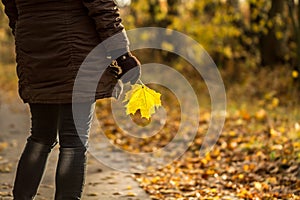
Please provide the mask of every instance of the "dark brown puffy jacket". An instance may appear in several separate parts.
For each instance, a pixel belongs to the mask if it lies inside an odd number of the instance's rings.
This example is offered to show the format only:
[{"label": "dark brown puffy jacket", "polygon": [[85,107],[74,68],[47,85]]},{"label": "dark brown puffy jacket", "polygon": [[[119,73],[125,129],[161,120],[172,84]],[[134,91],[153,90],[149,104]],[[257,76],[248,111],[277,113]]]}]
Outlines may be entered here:
[{"label": "dark brown puffy jacket", "polygon": [[[100,48],[98,48],[99,55],[94,54],[94,61],[98,55],[100,60],[95,62],[93,67],[89,71],[82,79],[88,82],[91,74],[103,73],[104,69],[95,65],[103,63],[107,66],[110,62],[104,54],[120,49],[128,50],[128,40],[120,19],[119,11],[113,0],[2,0],[5,7],[5,12],[9,19],[9,24],[15,37],[16,44],[17,66],[17,73],[19,80],[19,93],[24,102],[35,103],[72,103],[73,88],[75,79],[80,67],[87,56],[97,45],[101,43]],[[82,96],[79,100],[83,101],[115,96],[120,88],[117,80],[112,73],[105,71],[100,81],[96,82],[97,90],[93,95]],[[90,86],[80,87],[80,90],[88,90]],[[117,89],[113,91],[113,87],[117,84]]]}]

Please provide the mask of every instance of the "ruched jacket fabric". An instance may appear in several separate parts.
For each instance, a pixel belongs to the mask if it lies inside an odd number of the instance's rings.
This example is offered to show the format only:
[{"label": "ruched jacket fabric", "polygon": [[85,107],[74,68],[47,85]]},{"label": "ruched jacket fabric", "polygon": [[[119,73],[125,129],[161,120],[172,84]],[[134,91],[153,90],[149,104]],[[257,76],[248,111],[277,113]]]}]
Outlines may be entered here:
[{"label": "ruched jacket fabric", "polygon": [[[113,0],[2,0],[5,7],[5,12],[9,19],[9,24],[15,37],[17,68],[17,73],[19,80],[19,93],[24,102],[35,103],[71,103],[74,83],[80,67],[87,56],[97,45],[101,43],[101,50],[102,54],[109,54],[109,52],[121,49],[128,49],[128,40],[122,24],[118,9]],[[118,90],[113,91],[114,86],[118,84],[118,80],[110,72],[105,72],[98,84],[94,99],[117,96]],[[97,73],[95,66],[93,73]],[[104,72],[101,68],[99,73]],[[91,96],[86,99],[91,100]]]}]

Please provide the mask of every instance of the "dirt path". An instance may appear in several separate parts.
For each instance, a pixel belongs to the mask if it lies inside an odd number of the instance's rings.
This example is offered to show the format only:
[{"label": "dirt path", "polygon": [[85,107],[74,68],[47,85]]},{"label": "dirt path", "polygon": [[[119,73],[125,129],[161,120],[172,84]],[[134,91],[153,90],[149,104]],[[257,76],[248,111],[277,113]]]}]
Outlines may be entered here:
[{"label": "dirt path", "polygon": [[[30,120],[27,106],[16,100],[16,102],[10,102],[10,106],[6,103],[0,102],[0,200],[7,200],[12,199],[11,191],[17,163],[29,132],[30,127],[29,126]],[[145,200],[150,199],[148,196],[138,185],[132,178],[131,174],[128,174],[113,170],[103,165],[90,155],[88,155],[88,164],[86,181],[86,185],[84,191],[83,200],[111,200],[118,199]],[[54,182],[56,164],[58,153],[58,147],[55,147],[51,154],[48,163],[47,168],[37,195],[36,200],[53,199],[53,195],[55,187]]]}]

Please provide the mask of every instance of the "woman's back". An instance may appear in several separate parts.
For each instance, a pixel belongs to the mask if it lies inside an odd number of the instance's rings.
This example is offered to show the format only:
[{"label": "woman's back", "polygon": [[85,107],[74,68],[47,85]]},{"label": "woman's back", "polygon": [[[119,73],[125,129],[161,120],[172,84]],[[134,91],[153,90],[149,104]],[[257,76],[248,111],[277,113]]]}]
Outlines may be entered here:
[{"label": "woman's back", "polygon": [[75,77],[80,66],[90,51],[102,41],[115,34],[122,31],[123,27],[120,20],[118,10],[113,1],[107,1],[99,0],[93,1],[71,0],[16,0],[16,5],[18,13],[18,18],[16,22],[15,29],[16,49],[18,66],[17,70],[20,81],[20,94],[24,101],[40,103],[50,102],[69,103],[71,100],[72,90]]}]

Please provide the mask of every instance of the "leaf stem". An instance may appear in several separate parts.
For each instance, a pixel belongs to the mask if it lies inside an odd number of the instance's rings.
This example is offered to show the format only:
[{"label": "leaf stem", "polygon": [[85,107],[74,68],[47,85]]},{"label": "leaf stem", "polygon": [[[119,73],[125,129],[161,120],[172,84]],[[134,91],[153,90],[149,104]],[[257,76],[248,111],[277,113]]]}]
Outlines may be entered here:
[{"label": "leaf stem", "polygon": [[138,79],[138,81],[141,85],[145,85],[144,84],[141,80],[142,79]]}]

